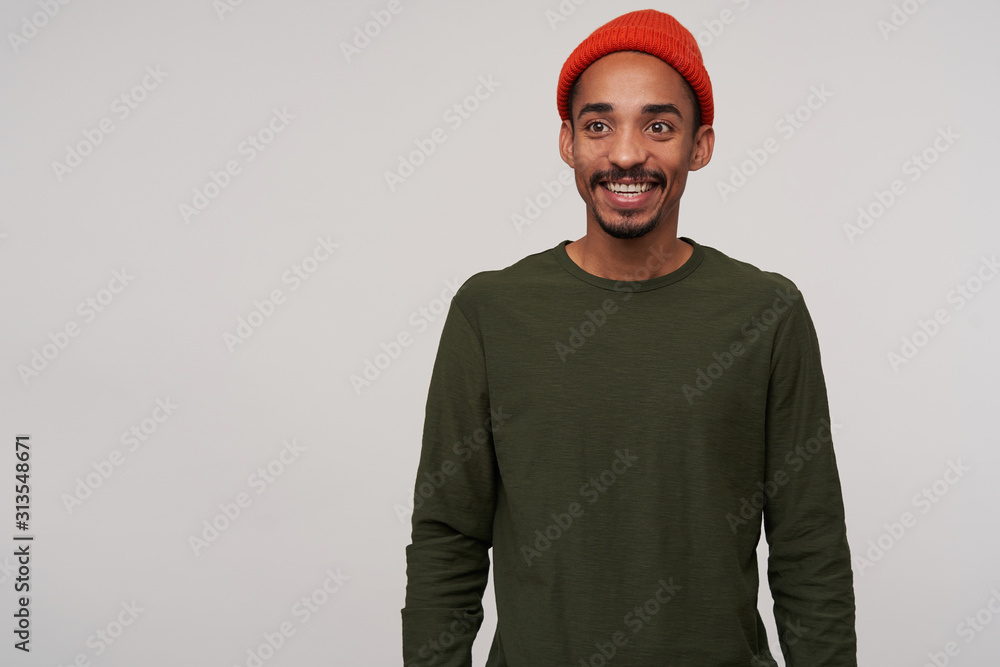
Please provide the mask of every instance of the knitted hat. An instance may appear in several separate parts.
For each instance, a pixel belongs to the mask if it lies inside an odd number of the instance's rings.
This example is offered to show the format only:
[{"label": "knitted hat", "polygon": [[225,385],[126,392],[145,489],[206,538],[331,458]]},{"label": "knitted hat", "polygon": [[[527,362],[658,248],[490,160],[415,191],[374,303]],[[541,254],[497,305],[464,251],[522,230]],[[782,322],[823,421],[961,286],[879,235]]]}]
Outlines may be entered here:
[{"label": "knitted hat", "polygon": [[557,104],[561,119],[565,120],[570,118],[569,95],[572,85],[588,66],[600,58],[613,52],[634,50],[656,56],[674,68],[692,87],[699,103],[702,124],[712,124],[714,117],[714,108],[711,83],[702,60],[702,56],[695,37],[669,14],[650,9],[631,12],[614,19],[596,30],[574,50],[562,67],[557,88]]}]

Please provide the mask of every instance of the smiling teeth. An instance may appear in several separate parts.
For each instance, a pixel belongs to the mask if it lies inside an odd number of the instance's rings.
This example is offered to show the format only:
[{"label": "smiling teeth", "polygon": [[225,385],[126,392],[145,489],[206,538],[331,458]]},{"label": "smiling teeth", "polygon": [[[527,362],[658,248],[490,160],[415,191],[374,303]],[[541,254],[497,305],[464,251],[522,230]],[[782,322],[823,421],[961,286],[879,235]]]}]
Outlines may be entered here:
[{"label": "smiling teeth", "polygon": [[604,187],[617,194],[636,194],[645,192],[653,187],[653,183],[649,182],[627,184],[611,182],[606,182]]}]

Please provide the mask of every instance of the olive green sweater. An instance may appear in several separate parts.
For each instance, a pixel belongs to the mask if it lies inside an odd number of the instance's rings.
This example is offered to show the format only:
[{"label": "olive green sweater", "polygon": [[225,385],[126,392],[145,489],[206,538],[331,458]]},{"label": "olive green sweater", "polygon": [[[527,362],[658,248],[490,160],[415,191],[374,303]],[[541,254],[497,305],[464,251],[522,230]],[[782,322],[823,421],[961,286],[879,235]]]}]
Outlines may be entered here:
[{"label": "olive green sweater", "polygon": [[411,544],[406,548],[408,584],[402,616],[404,665],[471,666],[471,646],[481,623],[492,547],[498,623],[486,667],[749,667],[775,665],[757,606],[759,582],[756,550],[763,526],[769,547],[768,574],[780,647],[789,667],[856,666],[855,601],[843,503],[817,336],[802,295],[791,281],[684,238],[695,249],[687,262],[672,273],[641,281],[619,281],[591,275],[569,259],[564,242],[503,269],[473,274],[455,295],[445,322],[431,378],[415,492]]}]

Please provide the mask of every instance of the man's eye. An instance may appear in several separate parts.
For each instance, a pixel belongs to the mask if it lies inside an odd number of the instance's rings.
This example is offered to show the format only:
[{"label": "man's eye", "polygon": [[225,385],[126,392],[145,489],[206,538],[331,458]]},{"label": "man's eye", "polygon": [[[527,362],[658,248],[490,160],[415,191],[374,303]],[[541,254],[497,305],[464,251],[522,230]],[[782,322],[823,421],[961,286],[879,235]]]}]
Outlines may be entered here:
[{"label": "man's eye", "polygon": [[661,122],[655,122],[650,125],[650,129],[655,133],[664,133],[670,131],[670,127],[667,123]]},{"label": "man's eye", "polygon": [[600,121],[593,121],[587,125],[587,129],[596,132],[604,132],[607,128],[606,124]]}]

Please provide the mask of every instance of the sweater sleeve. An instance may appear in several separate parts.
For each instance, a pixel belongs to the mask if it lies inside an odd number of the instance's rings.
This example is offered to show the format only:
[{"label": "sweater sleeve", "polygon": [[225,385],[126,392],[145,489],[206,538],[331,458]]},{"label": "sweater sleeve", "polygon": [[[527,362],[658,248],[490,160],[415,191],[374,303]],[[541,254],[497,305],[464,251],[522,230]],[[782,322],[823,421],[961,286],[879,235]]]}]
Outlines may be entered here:
[{"label": "sweater sleeve", "polygon": [[444,326],[430,382],[420,456],[415,486],[411,544],[406,547],[407,575],[405,602],[401,611],[404,666],[472,667],[471,648],[483,619],[482,598],[489,575],[497,473],[494,453],[485,360],[481,339],[453,298]]},{"label": "sweater sleeve", "polygon": [[781,649],[788,667],[856,667],[855,597],[841,486],[833,446],[833,433],[817,335],[803,298],[799,292],[774,339],[767,398],[764,526],[769,547],[768,577]]}]

